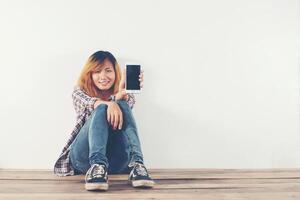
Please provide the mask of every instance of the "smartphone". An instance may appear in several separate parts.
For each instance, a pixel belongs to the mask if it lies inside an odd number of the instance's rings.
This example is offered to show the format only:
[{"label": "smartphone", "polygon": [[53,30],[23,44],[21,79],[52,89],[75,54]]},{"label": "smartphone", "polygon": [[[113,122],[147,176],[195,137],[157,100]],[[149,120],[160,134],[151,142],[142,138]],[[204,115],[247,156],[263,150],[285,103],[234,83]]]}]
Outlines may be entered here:
[{"label": "smartphone", "polygon": [[126,76],[125,83],[126,93],[140,93],[141,90],[140,85],[139,76],[141,72],[141,65],[137,64],[128,64],[128,62],[125,66]]}]

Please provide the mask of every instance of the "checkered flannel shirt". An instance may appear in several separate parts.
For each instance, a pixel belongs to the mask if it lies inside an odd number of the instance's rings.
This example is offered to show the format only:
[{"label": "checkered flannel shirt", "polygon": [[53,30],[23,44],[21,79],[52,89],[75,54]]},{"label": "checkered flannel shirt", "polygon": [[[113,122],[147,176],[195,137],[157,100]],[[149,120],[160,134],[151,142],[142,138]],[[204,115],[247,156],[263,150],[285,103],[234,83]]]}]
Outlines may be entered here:
[{"label": "checkered flannel shirt", "polygon": [[[54,168],[54,174],[58,175],[59,176],[66,176],[75,175],[74,170],[70,162],[70,147],[72,143],[78,134],[81,128],[89,117],[94,109],[93,107],[94,103],[99,99],[97,98],[88,96],[84,91],[77,86],[75,86],[72,95],[73,103],[75,110],[77,114],[77,119],[75,127],[71,133],[71,134],[58,159],[55,163]],[[130,108],[132,109],[135,103],[135,97],[133,94],[129,94],[129,98],[127,102]],[[113,101],[115,98],[111,96],[109,101]]]}]

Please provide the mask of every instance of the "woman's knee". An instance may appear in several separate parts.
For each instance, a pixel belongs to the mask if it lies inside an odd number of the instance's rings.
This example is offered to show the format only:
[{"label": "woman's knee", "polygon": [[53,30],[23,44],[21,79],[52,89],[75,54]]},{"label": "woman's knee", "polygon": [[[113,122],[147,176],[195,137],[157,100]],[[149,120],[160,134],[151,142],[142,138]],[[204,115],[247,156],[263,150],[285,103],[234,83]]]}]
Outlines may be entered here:
[{"label": "woman's knee", "polygon": [[128,105],[127,101],[123,100],[119,100],[118,102],[117,100],[117,104],[124,109],[130,109],[129,105]]},{"label": "woman's knee", "polygon": [[109,107],[105,104],[101,104],[99,105],[94,109],[93,114],[95,116],[101,116],[105,117],[107,114],[107,107]]}]

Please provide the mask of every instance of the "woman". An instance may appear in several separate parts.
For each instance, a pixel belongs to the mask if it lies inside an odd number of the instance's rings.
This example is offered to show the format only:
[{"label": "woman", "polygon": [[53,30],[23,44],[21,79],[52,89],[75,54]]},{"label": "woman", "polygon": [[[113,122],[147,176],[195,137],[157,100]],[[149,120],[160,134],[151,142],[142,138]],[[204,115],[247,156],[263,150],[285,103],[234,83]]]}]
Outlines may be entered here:
[{"label": "woman", "polygon": [[[72,94],[73,102],[77,115],[77,122],[71,136],[54,166],[54,173],[60,176],[64,176],[80,174],[85,174],[85,186],[86,190],[108,190],[108,179],[107,174],[129,173],[129,180],[133,187],[153,187],[154,183],[145,167],[136,125],[131,109],[135,103],[135,99],[133,94],[126,94],[125,89],[125,70],[121,73],[120,68],[115,58],[110,52],[104,51],[99,51],[90,56],[82,71],[77,84]],[[143,87],[143,71],[140,75],[140,86]]]}]

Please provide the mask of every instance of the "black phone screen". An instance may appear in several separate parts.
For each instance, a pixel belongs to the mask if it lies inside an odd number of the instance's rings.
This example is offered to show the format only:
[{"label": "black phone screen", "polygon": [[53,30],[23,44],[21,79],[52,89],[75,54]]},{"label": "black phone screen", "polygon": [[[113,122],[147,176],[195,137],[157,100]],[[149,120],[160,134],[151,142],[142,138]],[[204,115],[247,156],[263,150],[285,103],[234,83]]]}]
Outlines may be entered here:
[{"label": "black phone screen", "polygon": [[140,83],[139,78],[141,67],[140,65],[126,65],[126,90],[140,90]]}]

